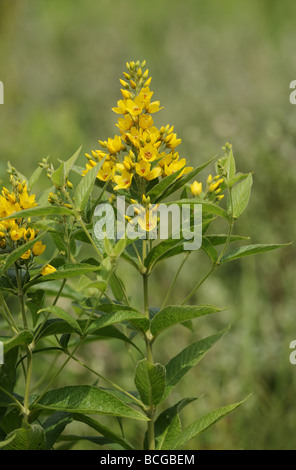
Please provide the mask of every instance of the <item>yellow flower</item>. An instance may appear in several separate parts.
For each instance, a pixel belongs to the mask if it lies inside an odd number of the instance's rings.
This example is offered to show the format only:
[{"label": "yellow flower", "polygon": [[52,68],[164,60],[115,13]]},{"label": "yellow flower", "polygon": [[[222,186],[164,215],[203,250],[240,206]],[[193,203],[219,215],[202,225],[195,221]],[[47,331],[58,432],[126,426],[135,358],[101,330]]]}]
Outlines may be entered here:
[{"label": "yellow flower", "polygon": [[157,178],[162,175],[162,171],[161,167],[157,166],[151,171],[149,173],[146,177],[147,180],[150,181]]},{"label": "yellow flower", "polygon": [[21,257],[22,259],[27,260],[31,255],[31,251],[30,249],[26,251]]},{"label": "yellow flower", "polygon": [[117,127],[122,131],[124,132],[130,130],[130,129],[133,125],[134,121],[133,120],[129,114],[127,114],[123,117],[125,118],[119,118],[118,121]]},{"label": "yellow flower", "polygon": [[142,177],[147,177],[147,176],[150,172],[150,170],[151,164],[144,160],[139,161],[141,162],[136,163],[135,167],[137,174],[141,176]]},{"label": "yellow flower", "polygon": [[144,230],[148,232],[152,230],[156,227],[158,220],[157,213],[154,212],[158,210],[158,205],[157,205],[151,210],[142,208],[140,215],[138,215],[137,220],[138,223],[140,227]]},{"label": "yellow flower", "polygon": [[148,162],[152,162],[157,158],[159,157],[159,154],[156,148],[150,143],[148,144],[146,144],[145,147],[140,149],[140,158]]},{"label": "yellow flower", "polygon": [[114,176],[114,181],[116,184],[117,185],[113,188],[116,190],[123,189],[127,189],[131,186],[133,175],[128,172],[128,171],[124,169],[121,175],[118,175]]},{"label": "yellow flower", "polygon": [[153,96],[153,92],[150,91],[149,87],[145,87],[144,89],[143,87],[139,94],[139,97],[142,103],[147,104],[149,104],[152,96]]},{"label": "yellow flower", "polygon": [[56,267],[55,269],[54,267],[50,265],[46,265],[46,267],[45,265],[41,272],[41,275],[44,276],[54,273],[56,271]]},{"label": "yellow flower", "polygon": [[209,189],[210,192],[214,192],[224,180],[223,179],[223,178],[219,179],[217,182],[210,184]]},{"label": "yellow flower", "polygon": [[142,136],[142,131],[136,128],[137,127],[132,127],[130,130],[130,132],[126,134],[126,136],[131,143],[137,148],[141,147],[140,146],[140,139]]},{"label": "yellow flower", "polygon": [[198,183],[197,181],[194,181],[190,186],[192,194],[195,196],[199,196],[201,194],[202,190],[202,183]]},{"label": "yellow flower", "polygon": [[170,165],[166,165],[165,163],[165,169],[164,169],[166,177],[176,172],[182,168],[186,165],[186,161],[184,157],[183,159],[175,161],[173,161]]},{"label": "yellow flower", "polygon": [[29,196],[28,193],[26,184],[23,188],[23,190],[20,194],[19,192],[19,202],[22,209],[28,209],[37,206],[37,204],[35,200],[35,195],[34,195]]},{"label": "yellow flower", "polygon": [[179,145],[182,141],[182,140],[177,138],[177,134],[175,133],[171,133],[173,134],[169,134],[165,139],[166,144],[168,148],[174,148]]},{"label": "yellow flower", "polygon": [[35,243],[32,250],[34,256],[38,256],[42,255],[46,248],[46,245],[43,245],[41,241],[39,241]]},{"label": "yellow flower", "polygon": [[13,242],[14,241],[18,241],[25,235],[26,231],[24,228],[15,228],[10,231],[10,236]]},{"label": "yellow flower", "polygon": [[155,101],[151,103],[147,106],[146,110],[147,108],[148,113],[152,114],[157,112],[161,110],[162,109],[164,108],[162,107],[160,107],[160,103],[159,101]]},{"label": "yellow flower", "polygon": [[126,110],[133,116],[137,116],[142,113],[143,108],[143,104],[140,98],[138,97],[137,96],[134,100],[128,99],[126,102]]},{"label": "yellow flower", "polygon": [[111,154],[115,154],[123,149],[122,140],[121,142],[121,137],[117,136],[115,136],[114,139],[108,138],[107,145],[107,147],[109,151]]},{"label": "yellow flower", "polygon": [[104,162],[102,166],[97,175],[97,178],[102,181],[106,181],[114,176],[115,170],[114,164],[112,162],[106,161],[108,162]]},{"label": "yellow flower", "polygon": [[153,120],[151,116],[147,114],[141,114],[139,118],[139,126],[143,129],[147,129],[153,126]]},{"label": "yellow flower", "polygon": [[125,100],[119,100],[117,103],[117,107],[112,108],[113,111],[118,114],[126,114],[126,104]]},{"label": "yellow flower", "polygon": [[36,233],[34,229],[28,228],[28,229],[25,234],[25,238],[30,241],[34,240],[34,239],[36,235]]}]

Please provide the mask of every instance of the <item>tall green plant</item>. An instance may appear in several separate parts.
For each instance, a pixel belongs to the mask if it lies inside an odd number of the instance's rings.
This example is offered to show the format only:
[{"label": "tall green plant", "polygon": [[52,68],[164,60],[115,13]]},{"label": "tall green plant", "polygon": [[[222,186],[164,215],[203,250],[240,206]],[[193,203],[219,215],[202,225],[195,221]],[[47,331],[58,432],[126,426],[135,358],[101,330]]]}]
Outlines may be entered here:
[{"label": "tall green plant", "polygon": [[[195,420],[183,429],[180,417],[183,408],[196,399],[186,397],[161,412],[172,391],[186,373],[200,361],[208,350],[226,333],[227,329],[189,345],[164,365],[154,354],[154,345],[166,330],[180,324],[194,328],[195,319],[223,310],[215,305],[189,305],[190,300],[212,273],[225,263],[247,256],[273,250],[284,245],[246,245],[229,251],[230,244],[247,239],[233,233],[234,224],[247,207],[252,187],[252,174],[237,173],[232,147],[227,143],[222,157],[216,160],[216,176],[209,175],[204,184],[193,179],[211,163],[212,159],[196,168],[188,167],[175,148],[181,143],[171,126],[156,127],[152,116],[161,109],[159,101],[152,101],[151,79],[144,63],[130,62],[122,84],[122,98],[112,110],[123,116],[118,119],[119,135],[100,142],[102,149],[87,154],[88,162],[85,170],[77,165],[80,150],[56,168],[45,159],[29,180],[10,167],[11,190],[4,188],[0,197],[0,301],[5,359],[0,372],[0,449],[53,449],[61,438],[64,429],[73,421],[84,423],[100,435],[91,441],[99,445],[119,446],[124,449],[180,449],[192,439],[241,405],[243,401],[223,407]],[[170,305],[170,295],[177,285],[179,275],[189,256],[198,256],[199,252],[184,249],[185,238],[170,236],[163,241],[149,239],[149,234],[158,227],[157,205],[174,197],[176,206],[202,206],[203,211],[201,248],[209,256],[210,268],[178,305]],[[133,391],[128,391],[78,358],[79,347],[103,338],[126,343],[134,350],[135,363]],[[103,201],[116,210],[115,195],[123,196],[134,206],[135,218],[126,215],[126,226],[134,227],[136,222],[148,237],[114,239],[98,238],[95,228],[97,220],[96,207]],[[160,308],[151,308],[150,279],[157,264],[178,255],[181,262]],[[55,382],[70,362],[77,362],[106,385],[68,385],[55,389]],[[119,259],[129,263],[136,269],[143,294],[143,311],[138,311],[129,295],[125,280],[119,278],[115,270]],[[32,388],[35,364],[39,365],[43,355],[54,353],[60,362]],[[130,443],[125,436],[124,430],[128,419],[140,420],[147,429],[144,442]],[[38,200],[30,193],[42,170],[46,170],[53,188]],[[119,433],[88,415],[107,416],[120,419],[123,433]],[[227,227],[226,234],[215,233],[215,219],[222,219]],[[48,259],[45,240],[51,240],[56,252]],[[92,257],[84,259],[81,249],[84,245],[93,251]],[[12,296],[19,301],[19,314],[10,308]],[[76,290],[70,280],[79,276],[80,289]],[[193,211],[190,218],[190,229],[196,228]],[[69,179],[79,174],[79,181],[75,186]],[[65,308],[62,298],[72,300],[71,306]],[[73,442],[80,441],[80,436],[72,436]]]}]

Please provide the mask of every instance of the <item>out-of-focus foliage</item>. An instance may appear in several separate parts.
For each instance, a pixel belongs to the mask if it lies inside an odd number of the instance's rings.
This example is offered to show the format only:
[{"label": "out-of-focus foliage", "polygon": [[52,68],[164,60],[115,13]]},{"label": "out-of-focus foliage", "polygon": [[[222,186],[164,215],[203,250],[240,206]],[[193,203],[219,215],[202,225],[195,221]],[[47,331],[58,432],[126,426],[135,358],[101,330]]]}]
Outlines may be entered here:
[{"label": "out-of-focus foliage", "polygon": [[[153,87],[166,106],[160,120],[173,123],[183,142],[178,151],[195,166],[219,152],[226,140],[234,144],[237,163],[242,171],[254,170],[254,182],[251,202],[238,226],[238,234],[251,234],[252,243],[292,242],[296,232],[294,195],[296,182],[295,135],[296,107],[289,103],[289,83],[296,78],[295,22],[296,5],[292,0],[251,0],[247,2],[229,0],[145,1],[90,1],[61,2],[57,0],[30,2],[0,0],[0,46],[1,62],[0,77],[5,87],[5,105],[0,105],[0,179],[6,181],[7,160],[28,176],[42,158],[50,154],[53,160],[69,156],[82,144],[85,152],[97,147],[96,141],[112,134],[116,117],[108,108],[119,99],[117,82],[126,60],[146,58],[153,77]],[[196,404],[196,411],[204,412],[227,401],[234,401],[250,392],[255,394],[241,410],[194,443],[198,447],[227,448],[291,449],[295,447],[294,439],[296,370],[289,362],[289,342],[296,338],[295,313],[295,252],[293,245],[287,249],[224,267],[223,276],[213,276],[205,289],[200,291],[198,303],[211,297],[222,305],[233,304],[219,318],[201,323],[200,338],[231,322],[233,328],[195,373],[195,380],[184,378],[183,385],[187,395],[208,394]],[[179,281],[176,299],[187,294],[196,277],[206,270],[206,257],[201,253],[190,260]],[[125,358],[110,359],[109,347],[101,343],[91,360],[115,375],[125,367]],[[170,283],[172,271],[161,267],[152,290],[157,306]],[[171,348],[180,351],[192,333],[182,328],[171,338]],[[133,273],[125,268],[122,274],[132,295],[140,295],[133,290]],[[83,374],[79,368],[69,371],[70,380],[77,374]],[[47,181],[42,179],[39,184],[42,190]],[[170,355],[163,349],[164,358]],[[232,298],[233,284],[236,295]]]}]

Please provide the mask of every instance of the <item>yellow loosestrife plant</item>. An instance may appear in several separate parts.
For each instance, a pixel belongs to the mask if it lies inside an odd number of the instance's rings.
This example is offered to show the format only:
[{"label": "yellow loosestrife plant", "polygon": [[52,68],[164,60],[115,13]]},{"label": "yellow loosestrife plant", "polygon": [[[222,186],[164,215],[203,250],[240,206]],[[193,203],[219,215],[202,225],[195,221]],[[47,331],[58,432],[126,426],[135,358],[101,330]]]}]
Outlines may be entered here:
[{"label": "yellow loosestrife plant", "polygon": [[[0,371],[0,449],[58,449],[66,427],[74,421],[84,423],[104,439],[98,441],[110,448],[164,450],[180,449],[200,433],[241,405],[244,400],[218,409],[202,417],[194,417],[193,398],[185,397],[177,403],[170,402],[170,393],[182,378],[225,333],[227,329],[189,345],[164,365],[154,352],[154,345],[166,330],[180,324],[194,326],[196,318],[221,311],[220,307],[212,305],[190,305],[191,299],[208,277],[222,265],[242,257],[273,250],[283,245],[246,245],[230,250],[229,245],[247,238],[232,234],[234,225],[248,205],[252,186],[252,174],[237,173],[231,144],[225,144],[222,156],[215,161],[215,174],[196,179],[197,175],[212,163],[212,159],[196,168],[191,167],[177,149],[181,142],[171,125],[156,127],[155,116],[162,108],[159,101],[155,100],[146,63],[128,62],[124,79],[120,79],[122,96],[113,110],[118,116],[116,136],[98,142],[101,148],[86,155],[87,161],[84,168],[77,166],[80,148],[72,157],[55,168],[45,158],[28,181],[16,169],[9,167],[11,188],[2,188],[0,199],[0,291],[1,341],[4,347],[4,362]],[[183,238],[149,239],[148,235],[158,226],[157,207],[169,198],[177,205],[202,206],[202,250],[208,255],[210,267],[207,273],[190,288],[187,296],[177,305],[170,305],[170,297],[177,284],[178,277],[188,258],[200,255],[198,250],[184,250]],[[124,372],[134,377],[134,391],[127,390],[79,359],[79,348],[102,338],[111,338],[130,345],[136,368]],[[115,209],[117,196],[125,197],[126,201],[134,206],[140,228],[147,234],[147,238],[98,239],[95,232],[96,207],[103,202]],[[155,309],[149,291],[149,281],[157,264],[178,255],[181,262],[161,305]],[[143,294],[143,310],[137,310],[129,293],[128,280],[119,279],[116,270],[120,258],[135,268]],[[56,388],[56,380],[63,381],[63,372],[74,361],[93,376],[92,384],[69,384]],[[54,189],[47,190],[47,202],[37,203],[32,190],[42,171],[46,171]],[[42,356],[54,352],[59,360],[40,380],[34,383],[34,368],[42,363]],[[145,438],[127,440],[130,420],[138,420],[146,431]],[[179,417],[184,406],[192,406],[193,422],[182,428]],[[227,227],[226,234],[216,234],[215,219],[222,219]],[[77,291],[73,285],[72,278],[81,280],[83,288]],[[92,251],[92,258],[83,259],[83,246]],[[56,251],[50,256],[46,245],[49,241],[55,245]],[[110,426],[102,425],[100,416],[109,416]],[[127,214],[124,222],[132,227],[135,220]],[[17,299],[19,311],[11,308],[13,298]],[[123,432],[117,432],[116,419],[120,419]],[[68,309],[60,299],[71,299]],[[72,182],[75,177],[80,179],[76,185]],[[190,217],[191,228],[195,220]]]}]

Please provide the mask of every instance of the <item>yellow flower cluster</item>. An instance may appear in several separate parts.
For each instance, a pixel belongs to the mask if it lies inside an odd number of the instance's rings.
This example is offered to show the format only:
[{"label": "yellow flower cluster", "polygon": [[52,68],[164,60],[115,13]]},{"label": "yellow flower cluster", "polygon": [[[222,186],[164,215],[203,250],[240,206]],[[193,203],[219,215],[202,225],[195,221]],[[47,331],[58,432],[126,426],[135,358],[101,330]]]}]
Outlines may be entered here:
[{"label": "yellow flower cluster", "polygon": [[179,154],[175,149],[182,142],[174,131],[174,127],[168,125],[159,129],[154,125],[153,115],[161,109],[159,101],[152,101],[153,93],[150,89],[151,79],[148,68],[144,71],[146,64],[145,60],[141,65],[139,61],[126,63],[128,72],[124,72],[125,81],[120,79],[122,98],[117,103],[117,107],[111,108],[115,113],[123,116],[118,119],[117,126],[121,134],[104,141],[98,141],[103,149],[92,151],[92,155],[85,154],[89,161],[86,167],[85,174],[105,157],[105,160],[97,175],[98,179],[105,182],[110,180],[113,184],[115,190],[128,189],[133,184],[138,194],[145,194],[146,183],[161,177],[165,177],[182,169],[179,176],[191,171],[192,167],[186,167],[186,158],[179,158]]},{"label": "yellow flower cluster", "polygon": [[[208,199],[212,201],[219,201],[224,198],[224,194],[220,194],[222,190],[222,184],[224,180],[219,174],[214,177],[210,174],[207,179],[206,189],[203,198]],[[196,197],[202,195],[202,189],[203,187],[201,182],[194,181],[190,186],[191,191],[192,195]]]},{"label": "yellow flower cluster", "polygon": [[[13,217],[13,214],[19,211],[37,206],[35,195],[29,195],[25,181],[21,183],[11,178],[11,182],[13,185],[13,189],[11,192],[6,188],[4,187],[0,196],[0,219],[5,219],[0,221],[0,249],[4,250],[11,251],[17,247],[35,239],[39,231],[29,227],[29,220],[22,218],[17,219]],[[28,250],[20,257],[24,260],[28,260],[32,256],[40,256],[44,251],[46,247],[39,241],[35,243],[32,250]],[[11,218],[6,218],[11,216]]]}]

